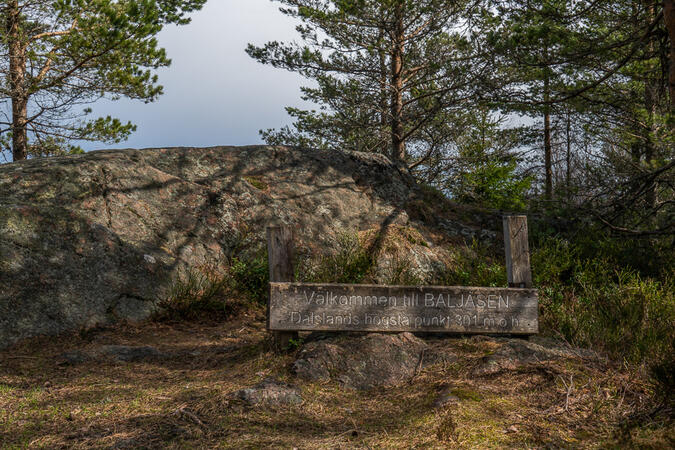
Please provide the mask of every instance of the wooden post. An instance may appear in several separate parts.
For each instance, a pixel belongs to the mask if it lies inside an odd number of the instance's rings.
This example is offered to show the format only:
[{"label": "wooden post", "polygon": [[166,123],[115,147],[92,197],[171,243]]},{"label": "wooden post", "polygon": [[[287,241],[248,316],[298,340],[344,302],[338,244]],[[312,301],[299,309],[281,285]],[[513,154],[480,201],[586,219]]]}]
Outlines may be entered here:
[{"label": "wooden post", "polygon": [[[293,255],[294,251],[293,236],[292,228],[287,226],[274,226],[267,228],[267,236],[269,276],[271,282],[290,282],[294,281]],[[299,338],[297,331],[273,331],[275,342],[278,349],[283,350],[287,348],[290,340]],[[270,307],[268,299],[267,316],[267,324],[269,330]]]},{"label": "wooden post", "polygon": [[527,217],[523,215],[503,216],[504,239],[507,275],[509,287],[526,288],[532,288],[532,277],[530,265],[527,224]]}]

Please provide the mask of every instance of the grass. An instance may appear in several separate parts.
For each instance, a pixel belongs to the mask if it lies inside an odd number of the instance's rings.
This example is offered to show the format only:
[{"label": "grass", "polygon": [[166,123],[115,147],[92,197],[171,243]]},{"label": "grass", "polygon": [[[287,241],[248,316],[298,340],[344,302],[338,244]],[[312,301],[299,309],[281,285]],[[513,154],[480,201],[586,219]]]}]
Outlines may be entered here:
[{"label": "grass", "polygon": [[[291,357],[272,354],[259,318],[254,332],[245,327],[232,337],[232,351],[208,356],[209,370],[193,372],[193,368],[162,369],[167,381],[154,377],[156,384],[128,399],[112,385],[105,390],[112,393],[80,409],[114,421],[116,431],[120,420],[139,416],[144,419],[132,426],[122,420],[122,427],[136,440],[136,427],[160,439],[138,441],[148,446],[351,448],[457,447],[461,448],[582,447],[618,447],[663,448],[675,446],[672,418],[664,418],[663,412],[672,411],[675,351],[675,277],[668,269],[629,249],[632,244],[600,239],[584,242],[571,242],[559,237],[534,239],[532,262],[535,284],[540,289],[540,319],[543,332],[560,336],[574,345],[599,350],[621,364],[596,367],[568,364],[476,381],[468,373],[475,360],[490,354],[495,349],[473,340],[455,339],[449,347],[460,356],[462,363],[428,368],[409,386],[366,393],[347,392],[331,384],[301,383],[305,402],[300,408],[247,409],[232,403],[227,394],[260,381],[262,375],[274,375],[290,382],[296,382],[288,370]],[[506,278],[502,255],[495,255],[495,248],[478,245],[448,248],[446,270],[424,279],[417,276],[409,260],[400,257],[402,247],[423,246],[424,238],[405,227],[393,226],[384,236],[372,231],[338,234],[331,252],[302,256],[295,278],[305,281],[355,283],[376,282],[373,247],[390,256],[387,284],[423,284],[505,286]],[[170,299],[179,319],[202,317],[205,312],[226,312],[221,318],[228,318],[247,308],[258,308],[267,300],[267,262],[262,252],[257,257],[234,258],[227,273],[215,276],[206,270],[178,281]],[[25,424],[16,415],[0,416],[0,423],[19,437],[17,446],[52,446],[52,441],[30,441],[45,434],[45,421],[62,419],[72,407],[67,404],[45,410],[42,392],[25,391],[0,377],[0,393],[16,400],[15,407],[45,417],[44,421]],[[431,407],[436,394],[451,382],[451,391],[461,401],[450,409],[438,410]],[[192,425],[170,412],[186,407],[209,426]],[[66,446],[108,445],[108,441],[84,436],[90,440],[53,441]],[[206,331],[199,337],[212,346],[222,345]],[[45,358],[23,360],[24,367],[44,362]],[[169,399],[159,406],[148,400],[154,396]],[[175,330],[167,329],[165,339],[176,341]],[[121,416],[114,407],[134,409]],[[226,325],[233,330],[247,321]],[[128,386],[143,386],[142,380],[135,380]],[[300,339],[290,350],[301,347]],[[179,372],[175,385],[171,380]]]},{"label": "grass", "polygon": [[262,177],[256,176],[244,176],[243,179],[257,189],[263,191],[267,191],[269,188],[269,184],[264,181],[263,181]]},{"label": "grass", "polygon": [[234,258],[226,271],[217,270],[208,265],[190,269],[175,280],[164,298],[159,299],[155,318],[159,320],[192,320],[206,314],[223,319],[227,318],[244,306],[251,304],[262,305],[267,302],[269,277],[267,256],[259,251],[254,257],[246,259]]},{"label": "grass", "polygon": [[[462,338],[432,340],[428,343],[458,356],[461,364],[442,362],[424,368],[410,383],[363,392],[347,390],[332,382],[316,383],[299,381],[288,371],[294,354],[274,354],[264,327],[263,310],[252,307],[229,322],[148,323],[140,327],[122,326],[102,330],[83,339],[77,334],[51,339],[38,339],[0,353],[0,448],[81,448],[123,446],[153,448],[437,448],[611,447],[639,444],[646,448],[666,448],[674,444],[673,424],[658,418],[646,420],[625,432],[621,424],[641,407],[651,388],[637,373],[610,364],[598,366],[577,361],[482,378],[471,377],[471,370],[494,344]],[[120,364],[105,360],[91,361],[75,366],[58,366],[58,354],[71,349],[90,350],[104,344],[151,345],[173,356],[164,360]],[[289,407],[247,407],[233,400],[229,393],[256,383],[269,375],[299,385],[305,403]],[[432,406],[437,394],[449,388],[461,400],[438,410]],[[571,377],[578,382],[570,394],[561,381]]]}]

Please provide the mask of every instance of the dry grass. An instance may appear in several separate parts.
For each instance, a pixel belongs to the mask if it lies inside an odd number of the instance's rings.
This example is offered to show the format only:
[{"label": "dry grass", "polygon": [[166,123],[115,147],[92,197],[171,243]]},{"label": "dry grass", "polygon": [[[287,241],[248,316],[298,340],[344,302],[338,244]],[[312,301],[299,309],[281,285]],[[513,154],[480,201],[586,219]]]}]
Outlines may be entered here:
[{"label": "dry grass", "polygon": [[[401,386],[364,392],[347,391],[332,383],[307,383],[296,380],[288,371],[293,355],[275,355],[269,345],[261,311],[255,310],[227,323],[150,323],[140,327],[117,327],[83,335],[36,340],[0,353],[0,448],[361,448],[601,448],[631,445],[649,448],[669,448],[675,444],[672,423],[654,417],[629,430],[620,427],[634,412],[649,409],[649,387],[637,374],[605,365],[590,366],[582,361],[568,361],[480,379],[470,377],[470,371],[481,357],[491,352],[494,344],[461,338],[430,341],[433,345],[460,356],[459,362],[440,361],[425,368],[411,381]],[[93,349],[103,344],[151,345],[174,356],[168,359],[131,363],[92,361],[75,366],[58,366],[58,355],[64,351]],[[249,408],[229,398],[229,393],[256,383],[268,375],[300,385],[304,402],[301,406]],[[461,400],[438,410],[432,406],[439,392],[448,388]]]}]

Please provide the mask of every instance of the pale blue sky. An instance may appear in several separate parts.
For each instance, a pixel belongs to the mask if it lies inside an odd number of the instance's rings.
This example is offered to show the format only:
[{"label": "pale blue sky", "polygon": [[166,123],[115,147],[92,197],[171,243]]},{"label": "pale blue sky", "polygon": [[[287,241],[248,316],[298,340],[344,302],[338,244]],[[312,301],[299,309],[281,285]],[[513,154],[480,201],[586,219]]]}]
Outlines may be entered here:
[{"label": "pale blue sky", "polygon": [[268,0],[209,0],[202,10],[192,15],[192,21],[188,26],[166,28],[159,36],[160,45],[165,47],[173,65],[158,72],[165,93],[158,101],[148,104],[136,101],[122,100],[114,102],[102,101],[94,105],[94,113],[100,116],[111,115],[124,121],[131,120],[139,129],[126,141],[113,145],[99,143],[83,143],[83,147],[88,150],[105,148],[234,145],[244,145],[262,143],[257,131],[262,128],[277,128],[291,122],[283,108],[288,105],[301,105],[299,88],[305,80],[293,73],[259,64],[243,51],[248,43],[262,44],[270,40],[290,40],[296,38],[293,20],[278,11],[279,3]]}]

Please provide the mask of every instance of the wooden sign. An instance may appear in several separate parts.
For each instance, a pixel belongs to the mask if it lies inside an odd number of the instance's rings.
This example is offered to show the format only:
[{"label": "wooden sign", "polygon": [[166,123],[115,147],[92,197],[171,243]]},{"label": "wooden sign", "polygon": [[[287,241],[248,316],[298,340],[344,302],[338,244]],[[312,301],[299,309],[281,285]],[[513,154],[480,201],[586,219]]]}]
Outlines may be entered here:
[{"label": "wooden sign", "polygon": [[293,283],[293,247],[292,228],[285,226],[268,228],[268,250],[270,270],[270,299],[268,305],[268,329],[274,333],[276,342],[280,348],[285,348],[291,339],[297,339],[297,331],[336,331],[425,332],[534,334],[538,332],[538,293],[532,286],[528,242],[527,217],[511,215],[503,219],[507,275],[509,288],[327,284]]},{"label": "wooden sign", "polygon": [[537,291],[533,289],[469,287],[361,285],[343,284],[321,284],[277,282],[270,284],[271,290],[268,320],[268,329],[273,330],[320,330],[324,331],[435,332],[532,334],[538,332],[538,302]]}]

